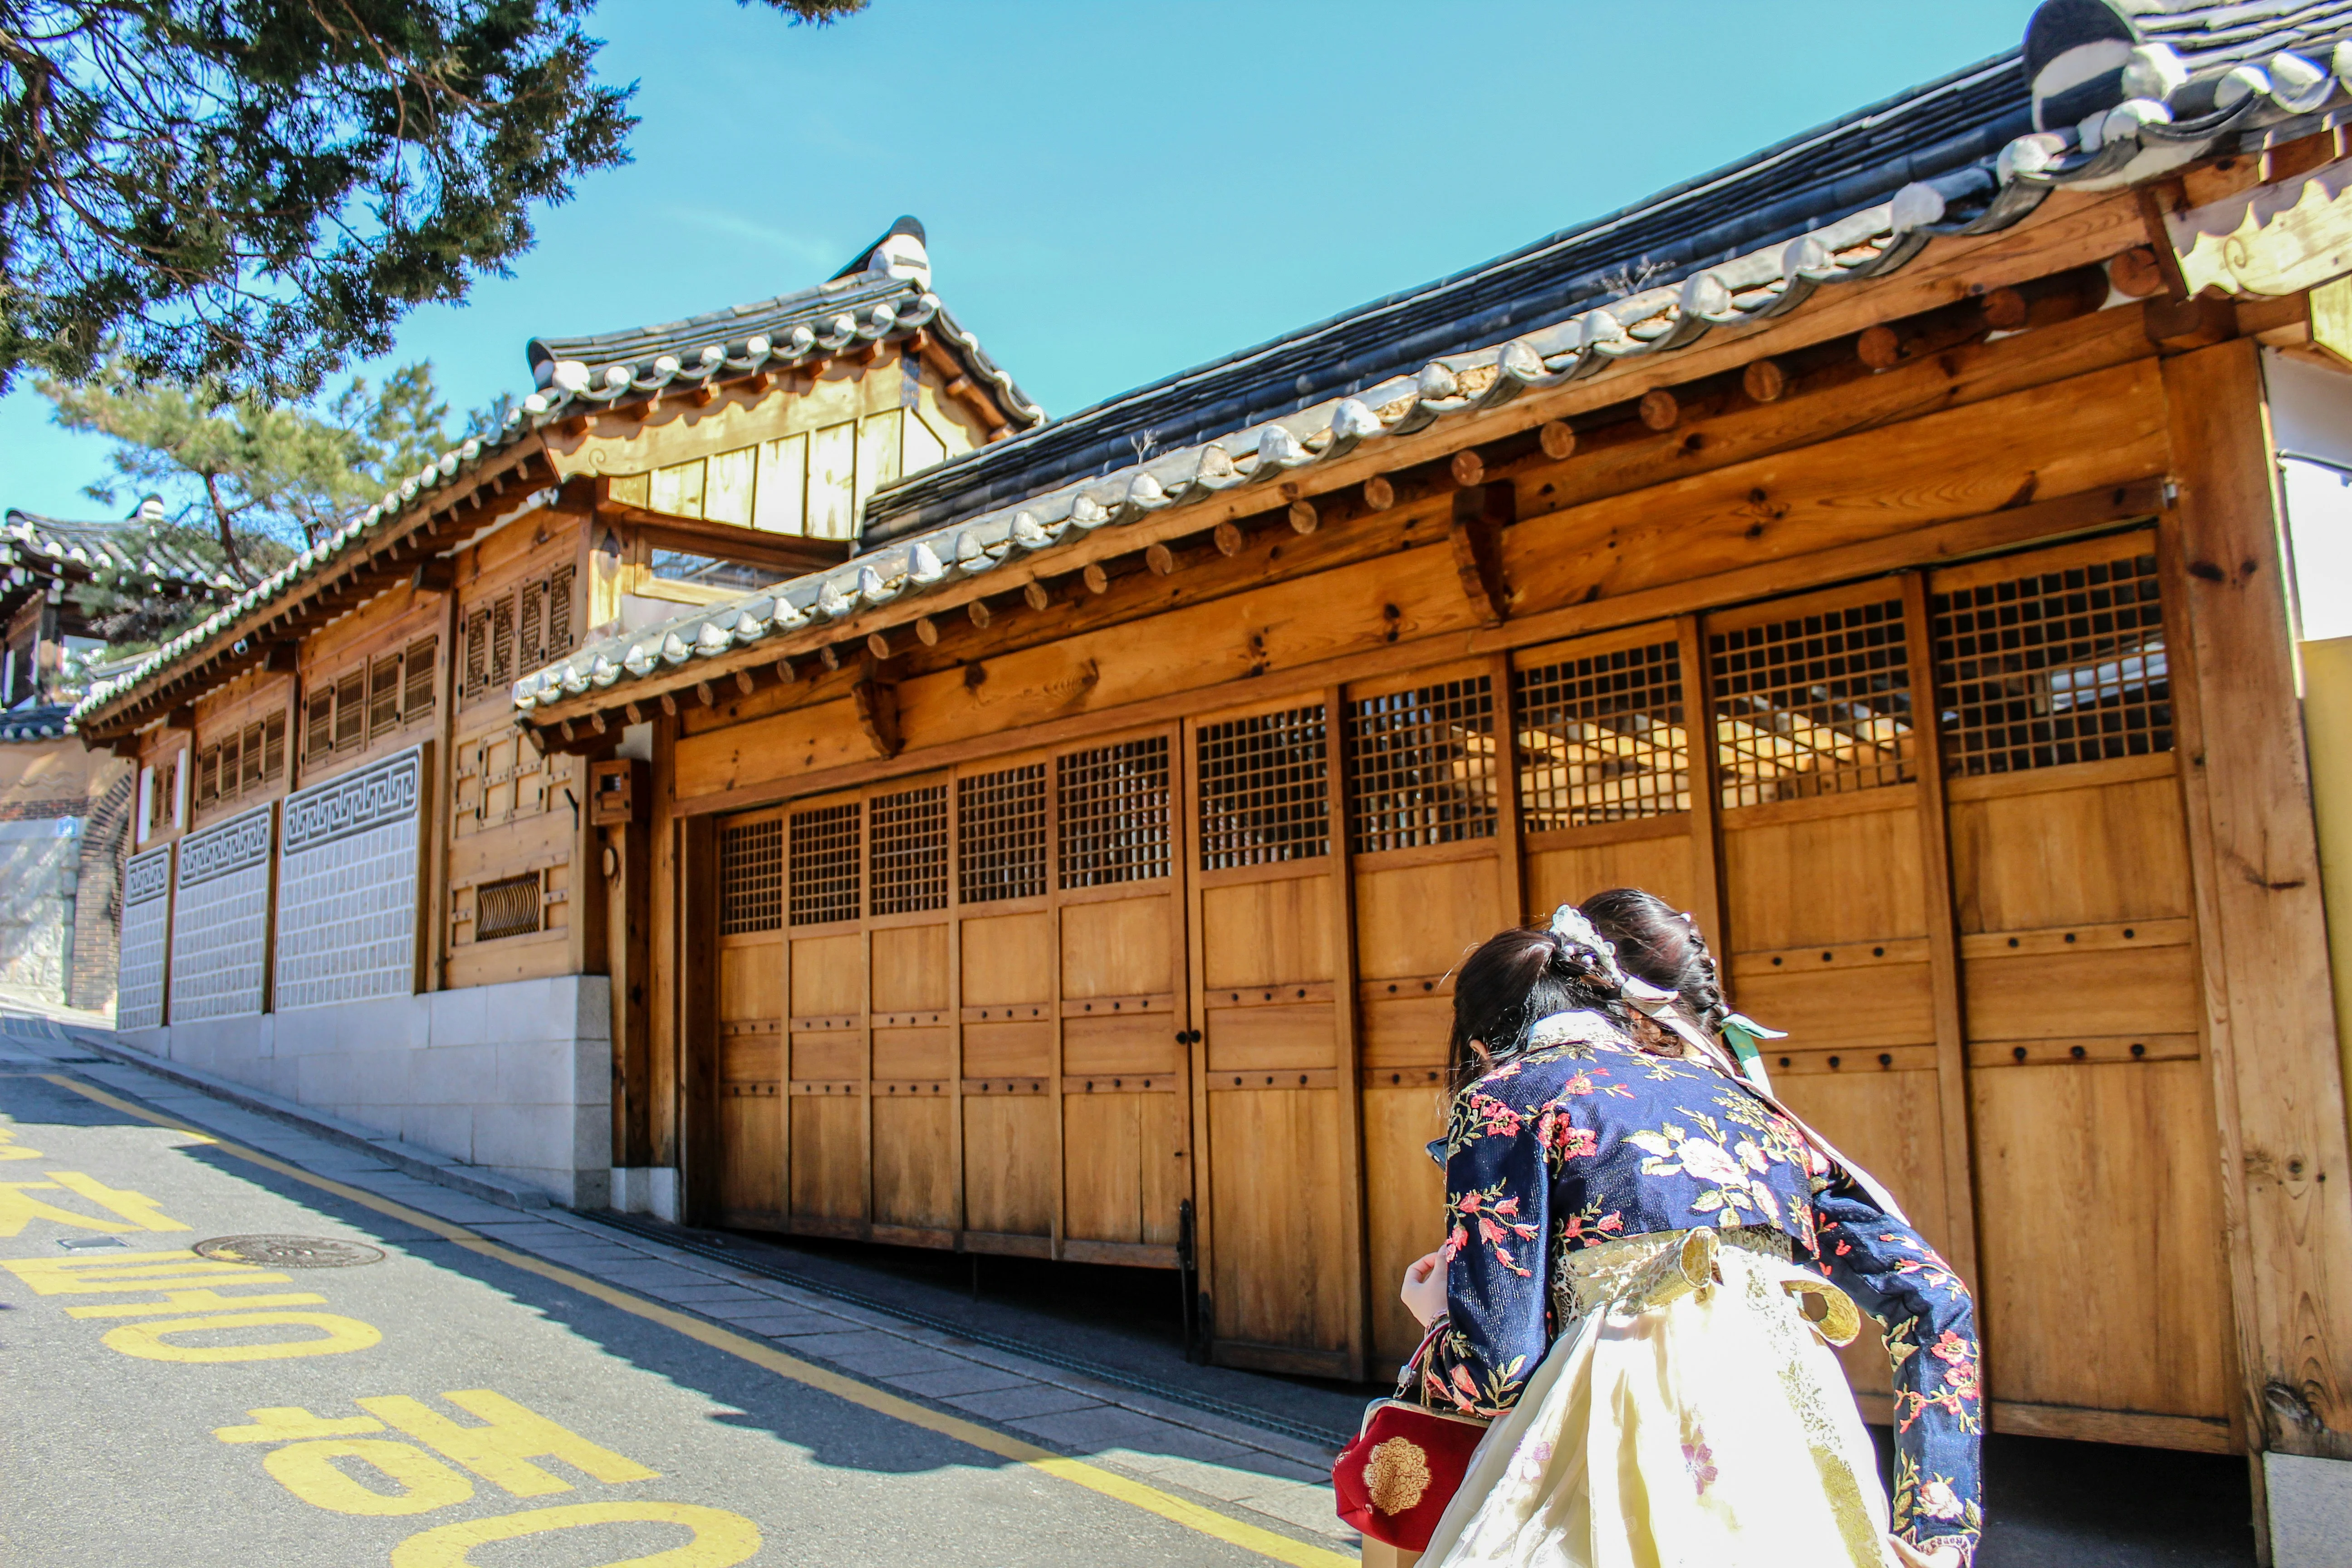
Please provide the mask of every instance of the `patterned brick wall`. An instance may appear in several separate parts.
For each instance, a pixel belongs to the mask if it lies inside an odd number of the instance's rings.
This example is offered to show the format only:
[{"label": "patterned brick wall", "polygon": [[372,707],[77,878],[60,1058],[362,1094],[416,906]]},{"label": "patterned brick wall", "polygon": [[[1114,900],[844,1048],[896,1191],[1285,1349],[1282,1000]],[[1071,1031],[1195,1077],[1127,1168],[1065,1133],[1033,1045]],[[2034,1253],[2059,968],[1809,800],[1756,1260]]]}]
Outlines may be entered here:
[{"label": "patterned brick wall", "polygon": [[279,1011],[373,997],[410,994],[415,990],[422,752],[413,750],[285,798],[279,880],[275,992]]},{"label": "patterned brick wall", "polygon": [[264,1009],[275,807],[268,805],[184,838],[179,845],[178,887],[173,906],[169,1016],[173,1023],[258,1015]]},{"label": "patterned brick wall", "polygon": [[121,924],[121,957],[116,1026],[127,1030],[157,1027],[163,1021],[170,921],[172,848],[167,846],[130,858],[125,868]]}]

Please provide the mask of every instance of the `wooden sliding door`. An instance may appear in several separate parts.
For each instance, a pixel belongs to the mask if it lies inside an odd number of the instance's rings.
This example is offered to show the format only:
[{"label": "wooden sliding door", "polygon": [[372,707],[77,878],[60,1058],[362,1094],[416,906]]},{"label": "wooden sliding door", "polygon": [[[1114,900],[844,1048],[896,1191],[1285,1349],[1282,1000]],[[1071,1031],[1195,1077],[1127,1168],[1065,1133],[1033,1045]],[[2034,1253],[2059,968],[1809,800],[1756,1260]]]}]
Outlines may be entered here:
[{"label": "wooden sliding door", "polygon": [[1409,1353],[1420,1332],[1395,1296],[1404,1267],[1445,1237],[1443,1173],[1423,1145],[1444,1134],[1453,970],[1478,942],[1516,920],[1521,903],[1510,769],[1498,759],[1504,666],[1497,660],[1417,673],[1407,680],[1350,687],[1345,700],[1346,845],[1355,915],[1369,1264],[1373,1346],[1382,1359]]},{"label": "wooden sliding door", "polygon": [[1198,849],[1190,904],[1197,960],[1200,1105],[1209,1162],[1202,1227],[1217,1358],[1226,1363],[1344,1377],[1358,1373],[1362,1293],[1354,1121],[1346,1077],[1352,1053],[1344,985],[1346,941],[1345,858],[1333,853],[1333,742],[1328,698],[1311,697],[1199,719],[1188,726]]},{"label": "wooden sliding door", "polygon": [[[1790,1035],[1767,1060],[1777,1089],[1801,1116],[1890,1188],[1930,1241],[1968,1267],[1966,1207],[1948,1178],[1964,1129],[1947,1123],[1947,1076],[1960,1070],[1937,1025],[1937,983],[1951,985],[1948,924],[1932,792],[1922,787],[1914,617],[1901,581],[1882,580],[1709,616],[1705,623],[1709,700],[1717,753],[1729,988],[1738,1007]],[[1844,1357],[1857,1390],[1884,1395],[1890,1387],[1883,1346],[1868,1332]]]},{"label": "wooden sliding door", "polygon": [[718,826],[719,892],[716,952],[718,1038],[713,1124],[717,1143],[716,1196],[719,1224],[764,1228],[781,1226],[785,1212],[783,1136],[785,1120],[783,1037],[784,826],[781,810],[770,809],[723,819]]},{"label": "wooden sliding door", "polygon": [[863,927],[865,802],[851,794],[793,803],[786,811],[788,1027],[789,1031],[788,1209],[791,1228],[811,1234],[861,1237],[866,1233],[867,1206],[866,1096],[868,1089],[867,936]]},{"label": "wooden sliding door", "polygon": [[1945,747],[1976,1149],[1980,1312],[1996,1425],[2005,1429],[2221,1449],[2230,1445],[2230,1321],[2210,1079],[2203,1056],[2191,890],[2154,536],[2142,531],[1945,570],[1931,579],[1934,645]]},{"label": "wooden sliding door", "polygon": [[871,1069],[867,1096],[873,1239],[908,1245],[952,1247],[961,1225],[955,1106],[957,1069],[950,904],[950,784],[944,777],[897,782],[868,792],[865,804]]},{"label": "wooden sliding door", "polygon": [[956,776],[957,893],[955,939],[960,970],[962,1165],[967,1248],[1051,1258],[1057,1239],[1061,1131],[1057,1113],[1058,996],[1055,918],[1049,897],[1049,759],[1034,758],[973,768]]}]

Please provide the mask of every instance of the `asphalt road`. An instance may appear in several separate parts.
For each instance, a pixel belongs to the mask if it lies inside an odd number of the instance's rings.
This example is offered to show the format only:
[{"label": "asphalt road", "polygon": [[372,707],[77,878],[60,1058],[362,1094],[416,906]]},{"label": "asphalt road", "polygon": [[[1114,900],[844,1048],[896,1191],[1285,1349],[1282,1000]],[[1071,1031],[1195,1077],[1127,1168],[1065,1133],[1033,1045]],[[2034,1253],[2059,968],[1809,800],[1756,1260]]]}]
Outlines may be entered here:
[{"label": "asphalt road", "polygon": [[[156,1125],[145,1109],[63,1066],[51,1072],[0,1069],[0,1560],[21,1568],[391,1564],[394,1568],[718,1568],[730,1563],[1343,1564],[1350,1556],[1095,1466],[782,1353],[774,1347],[484,1239],[483,1234],[202,1134]],[[260,1236],[358,1244],[382,1258],[338,1267],[262,1267],[191,1250],[216,1238]]]}]

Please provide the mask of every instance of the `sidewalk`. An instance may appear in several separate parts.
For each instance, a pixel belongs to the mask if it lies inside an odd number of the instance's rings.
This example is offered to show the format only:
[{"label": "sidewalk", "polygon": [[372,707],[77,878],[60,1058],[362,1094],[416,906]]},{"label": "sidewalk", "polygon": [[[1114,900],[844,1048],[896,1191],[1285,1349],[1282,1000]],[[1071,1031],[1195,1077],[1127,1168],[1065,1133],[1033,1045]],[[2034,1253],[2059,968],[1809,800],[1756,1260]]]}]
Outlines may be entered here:
[{"label": "sidewalk", "polygon": [[562,1209],[481,1172],[272,1101],[269,1097],[129,1051],[89,1026],[25,1016],[0,1002],[0,1068],[65,1069],[201,1130],[443,1219],[619,1289],[651,1299],[892,1391],[982,1422],[1299,1539],[1346,1550],[1357,1538],[1331,1511],[1328,1447],[861,1307]]}]

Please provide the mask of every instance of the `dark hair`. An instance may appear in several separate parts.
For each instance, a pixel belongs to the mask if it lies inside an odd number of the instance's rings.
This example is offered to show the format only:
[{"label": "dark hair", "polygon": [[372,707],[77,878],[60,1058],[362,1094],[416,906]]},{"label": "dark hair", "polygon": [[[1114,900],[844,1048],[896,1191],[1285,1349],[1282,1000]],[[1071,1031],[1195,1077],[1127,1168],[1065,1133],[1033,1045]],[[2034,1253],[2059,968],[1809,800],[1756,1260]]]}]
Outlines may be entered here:
[{"label": "dark hair", "polygon": [[1620,965],[1631,975],[1660,988],[1675,991],[1710,1033],[1717,1030],[1731,1010],[1722,992],[1715,959],[1694,922],[1657,896],[1640,889],[1620,888],[1596,894],[1579,906],[1601,934],[1613,944]]},{"label": "dark hair", "polygon": [[[1580,1010],[1599,1011],[1622,1026],[1629,1021],[1616,988],[1584,954],[1566,944],[1543,924],[1507,929],[1483,942],[1463,963],[1455,975],[1452,1039],[1453,1089],[1457,1091],[1496,1064],[1523,1053],[1528,1030],[1538,1021],[1553,1014]],[[1484,1059],[1470,1047],[1473,1039],[1483,1043],[1489,1053]]]}]

